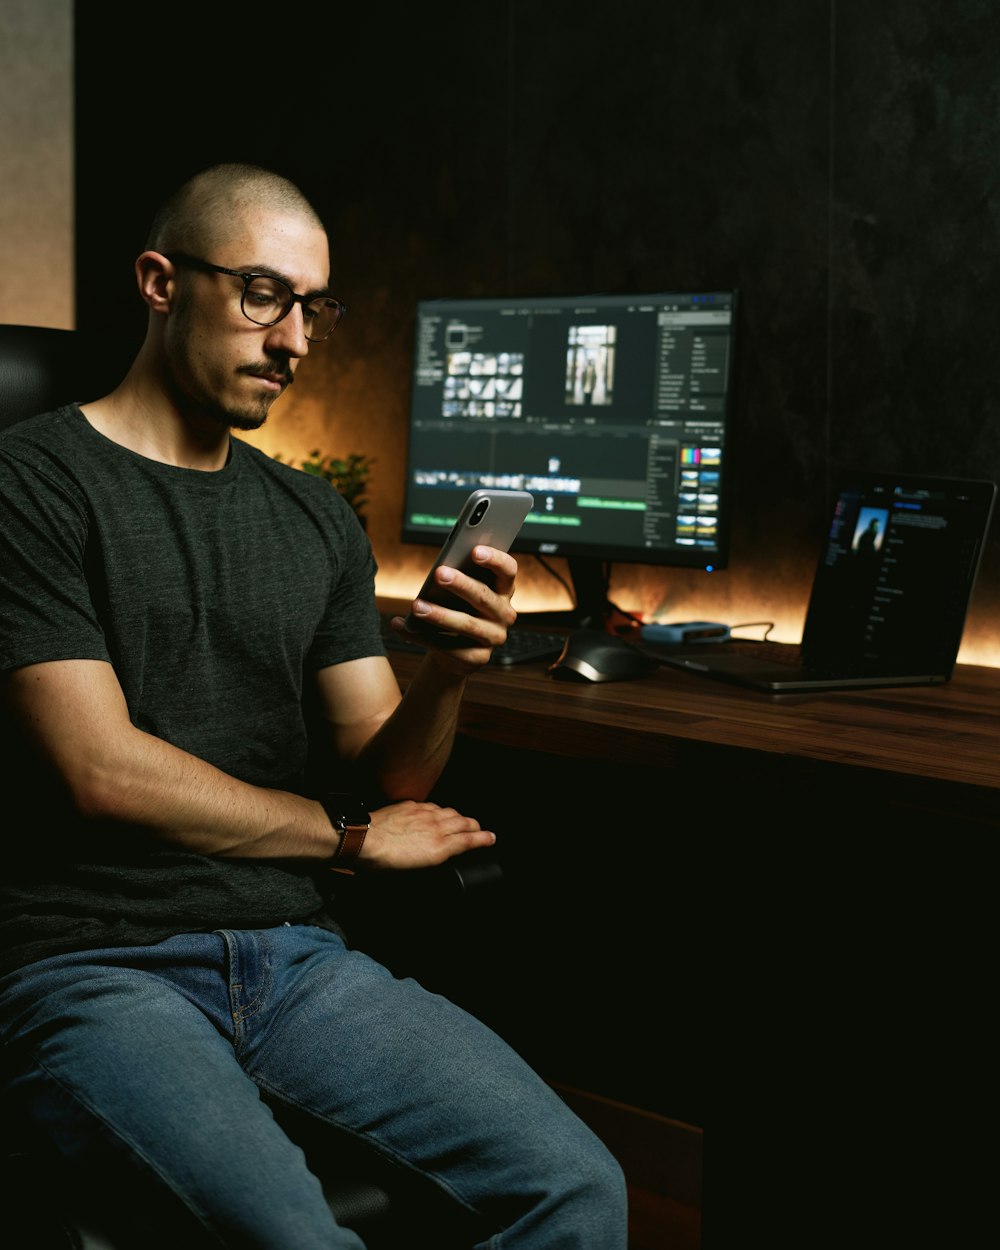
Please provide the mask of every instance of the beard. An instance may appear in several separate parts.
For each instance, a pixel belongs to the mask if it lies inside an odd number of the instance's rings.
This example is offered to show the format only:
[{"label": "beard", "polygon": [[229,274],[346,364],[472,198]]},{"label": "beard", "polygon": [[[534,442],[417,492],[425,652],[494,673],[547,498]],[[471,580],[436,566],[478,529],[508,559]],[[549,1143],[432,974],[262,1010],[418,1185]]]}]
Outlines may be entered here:
[{"label": "beard", "polygon": [[220,416],[230,428],[245,431],[258,430],[266,421],[272,405],[294,381],[294,376],[287,359],[279,360],[275,358],[257,363],[240,366],[236,372],[250,376],[266,375],[270,376],[279,375],[284,385],[282,391],[275,395],[260,396],[260,399],[244,407],[220,410]]},{"label": "beard", "polygon": [[229,429],[244,431],[254,431],[262,427],[266,421],[269,414],[269,409],[260,414],[247,411],[225,413],[221,412],[208,414],[217,418],[220,424],[225,426]]},{"label": "beard", "polygon": [[210,370],[199,369],[191,352],[191,345],[199,335],[198,325],[194,319],[190,300],[182,300],[177,303],[168,331],[167,362],[168,382],[181,411],[195,409],[204,417],[224,428],[246,431],[258,430],[266,422],[271,406],[295,380],[288,353],[271,352],[263,355],[258,361],[237,366],[236,375],[263,376],[282,383],[282,390],[277,393],[259,394],[255,399],[239,402],[225,395],[227,388],[220,377],[212,378]]},{"label": "beard", "polygon": [[295,380],[287,361],[269,360],[239,367],[235,372],[252,376],[266,375],[273,377],[279,375],[285,386],[280,393],[263,395],[252,401],[238,406],[232,403],[226,404],[206,397],[198,398],[179,386],[178,395],[183,394],[182,406],[194,400],[203,415],[223,428],[244,431],[254,431],[260,429],[267,420],[272,405]]},{"label": "beard", "polygon": [[262,374],[272,375],[279,374],[284,385],[277,395],[261,395],[260,399],[240,409],[230,409],[227,413],[231,430],[259,430],[266,420],[276,399],[280,399],[295,380],[295,375],[289,367],[289,360],[273,358],[253,365],[242,365],[236,370],[237,374],[246,374],[252,377]]},{"label": "beard", "polygon": [[261,428],[268,418],[270,409],[270,401],[265,401],[260,405],[238,410],[225,410],[221,409],[208,413],[222,425],[230,429],[244,431],[254,431]]}]

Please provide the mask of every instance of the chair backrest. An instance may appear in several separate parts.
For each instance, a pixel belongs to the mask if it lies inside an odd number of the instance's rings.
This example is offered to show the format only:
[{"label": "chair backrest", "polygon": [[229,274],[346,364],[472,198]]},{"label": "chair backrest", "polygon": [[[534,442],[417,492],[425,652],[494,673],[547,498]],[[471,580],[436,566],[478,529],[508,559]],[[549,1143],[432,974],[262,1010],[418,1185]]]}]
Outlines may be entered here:
[{"label": "chair backrest", "polygon": [[94,400],[109,392],[123,375],[119,351],[109,359],[106,346],[92,336],[78,331],[20,325],[0,325],[0,429],[28,416],[51,410],[73,401],[85,402]]}]

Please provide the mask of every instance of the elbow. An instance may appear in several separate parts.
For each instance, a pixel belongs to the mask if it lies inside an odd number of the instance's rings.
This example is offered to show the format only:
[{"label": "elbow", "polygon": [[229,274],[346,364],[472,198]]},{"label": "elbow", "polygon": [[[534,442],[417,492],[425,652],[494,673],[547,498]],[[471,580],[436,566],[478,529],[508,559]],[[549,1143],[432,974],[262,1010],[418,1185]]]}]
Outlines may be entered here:
[{"label": "elbow", "polygon": [[65,779],[69,800],[77,815],[88,822],[130,819],[130,805],[128,801],[129,788],[120,770],[114,770],[95,764],[81,768]]}]

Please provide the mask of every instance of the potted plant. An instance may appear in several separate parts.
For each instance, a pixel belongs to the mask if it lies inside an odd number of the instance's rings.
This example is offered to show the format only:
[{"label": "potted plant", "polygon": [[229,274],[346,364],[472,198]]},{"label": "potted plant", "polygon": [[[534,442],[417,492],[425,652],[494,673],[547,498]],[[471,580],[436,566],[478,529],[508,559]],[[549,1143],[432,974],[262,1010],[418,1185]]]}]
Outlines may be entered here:
[{"label": "potted plant", "polygon": [[[300,468],[307,473],[324,478],[339,492],[352,507],[362,524],[366,524],[366,518],[363,511],[367,503],[368,480],[374,460],[363,453],[351,453],[345,458],[323,456],[318,449],[311,452],[309,458],[301,462]],[[275,455],[276,459],[283,460],[282,455]]]}]

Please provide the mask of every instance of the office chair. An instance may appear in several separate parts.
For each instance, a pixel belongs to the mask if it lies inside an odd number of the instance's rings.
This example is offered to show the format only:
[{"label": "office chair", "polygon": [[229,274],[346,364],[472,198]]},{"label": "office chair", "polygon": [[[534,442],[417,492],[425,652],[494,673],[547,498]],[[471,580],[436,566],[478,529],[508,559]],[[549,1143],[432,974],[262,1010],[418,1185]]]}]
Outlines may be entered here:
[{"label": "office chair", "polygon": [[[306,1120],[293,1121],[285,1113],[284,1129],[303,1149],[339,1222],[356,1230],[371,1250],[406,1250],[415,1245],[433,1245],[436,1250],[463,1250],[485,1235],[468,1214],[421,1179],[411,1176],[351,1139],[333,1146],[325,1134],[321,1146]],[[364,940],[358,943],[401,975],[418,975],[407,914],[437,917],[437,930],[455,924],[448,945],[460,949],[470,944],[461,927],[490,903],[502,876],[492,852],[473,851],[436,869],[349,879],[346,922],[350,933],[382,930],[382,945],[373,950]],[[115,1239],[100,1211],[91,1210],[87,1194],[74,1186],[60,1159],[10,1124],[0,1126],[0,1243],[46,1250],[145,1250],[134,1241]],[[105,395],[123,375],[99,340],[75,331],[16,325],[0,325],[0,428],[72,401],[87,402]],[[411,939],[394,964],[393,927],[401,944]]]}]

